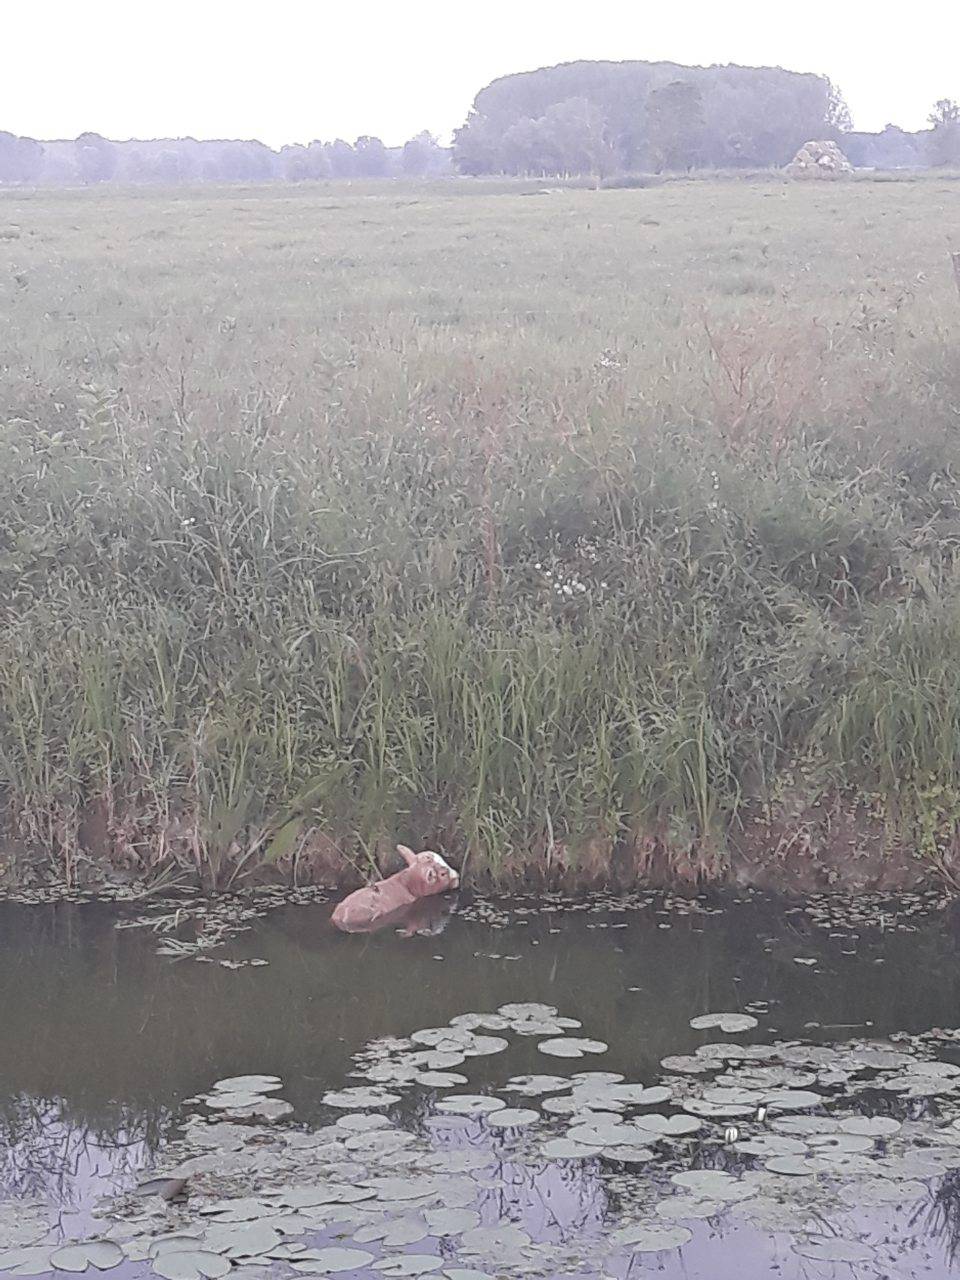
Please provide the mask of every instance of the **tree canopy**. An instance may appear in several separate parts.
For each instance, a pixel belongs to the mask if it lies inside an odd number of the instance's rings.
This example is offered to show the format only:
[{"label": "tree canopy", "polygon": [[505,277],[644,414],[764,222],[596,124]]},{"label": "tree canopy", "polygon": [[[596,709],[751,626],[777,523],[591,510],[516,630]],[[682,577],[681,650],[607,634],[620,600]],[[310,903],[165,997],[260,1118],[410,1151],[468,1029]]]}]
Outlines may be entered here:
[{"label": "tree canopy", "polygon": [[[771,68],[751,68],[738,66],[686,67],[675,63],[591,62],[569,63],[497,79],[478,94],[465,125],[455,135],[455,161],[464,173],[595,173],[610,165],[622,170],[781,165],[788,162],[799,146],[812,138],[831,137],[850,120],[841,94],[826,77]],[[580,122],[578,127],[557,128],[557,120]]]}]

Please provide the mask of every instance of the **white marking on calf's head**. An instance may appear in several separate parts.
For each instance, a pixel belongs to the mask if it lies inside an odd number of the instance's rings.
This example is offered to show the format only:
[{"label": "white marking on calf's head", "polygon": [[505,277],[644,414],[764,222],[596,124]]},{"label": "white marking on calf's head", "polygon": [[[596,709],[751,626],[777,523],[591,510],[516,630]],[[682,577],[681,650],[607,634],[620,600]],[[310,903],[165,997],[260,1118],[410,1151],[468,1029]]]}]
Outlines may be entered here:
[{"label": "white marking on calf's head", "polygon": [[444,887],[455,889],[459,887],[459,873],[436,851],[426,850],[416,854],[406,845],[397,845],[397,849],[409,867],[418,867],[422,870],[426,884],[435,885],[441,881],[445,881]]}]

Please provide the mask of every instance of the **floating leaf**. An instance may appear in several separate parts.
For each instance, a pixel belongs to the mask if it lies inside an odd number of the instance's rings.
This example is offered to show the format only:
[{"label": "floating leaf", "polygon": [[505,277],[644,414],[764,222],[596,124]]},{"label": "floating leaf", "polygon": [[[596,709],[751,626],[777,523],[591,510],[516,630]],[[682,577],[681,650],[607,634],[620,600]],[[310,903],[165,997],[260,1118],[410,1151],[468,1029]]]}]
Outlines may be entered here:
[{"label": "floating leaf", "polygon": [[550,1056],[569,1058],[578,1058],[588,1054],[599,1054],[607,1051],[608,1045],[601,1041],[579,1038],[560,1038],[543,1041],[538,1044],[539,1051]]},{"label": "floating leaf", "polygon": [[231,1262],[217,1254],[202,1250],[167,1252],[156,1257],[152,1264],[154,1272],[166,1280],[221,1280],[231,1271]]},{"label": "floating leaf", "polygon": [[436,1107],[439,1112],[460,1114],[469,1116],[486,1115],[506,1108],[504,1100],[487,1095],[451,1094],[437,1102]]},{"label": "floating leaf", "polygon": [[383,1115],[362,1113],[353,1113],[338,1117],[335,1123],[336,1127],[353,1132],[366,1132],[390,1127],[390,1121]]},{"label": "floating leaf", "polygon": [[635,1253],[649,1253],[666,1251],[681,1247],[691,1240],[693,1233],[687,1228],[680,1226],[646,1225],[639,1225],[619,1230],[612,1235],[611,1240],[617,1248],[626,1248]]},{"label": "floating leaf", "polygon": [[696,1030],[719,1030],[725,1034],[731,1034],[740,1033],[754,1029],[759,1025],[758,1019],[749,1014],[735,1013],[719,1013],[698,1016],[690,1020],[690,1026]]},{"label": "floating leaf", "polygon": [[506,1082],[505,1090],[522,1094],[530,1097],[561,1091],[569,1087],[570,1081],[566,1078],[553,1075],[533,1075],[514,1076]]},{"label": "floating leaf", "polygon": [[600,1154],[601,1146],[588,1146],[565,1139],[554,1139],[545,1143],[541,1148],[542,1155],[550,1159],[587,1159]]},{"label": "floating leaf", "polygon": [[764,1167],[770,1172],[790,1176],[806,1176],[825,1172],[830,1166],[814,1157],[799,1155],[774,1156],[765,1161]]},{"label": "floating leaf", "polygon": [[659,1203],[655,1210],[658,1216],[673,1220],[705,1219],[718,1216],[723,1210],[725,1206],[718,1202],[693,1197],[675,1196]]},{"label": "floating leaf", "polygon": [[698,1132],[702,1127],[701,1122],[693,1117],[679,1114],[667,1117],[655,1113],[647,1115],[635,1117],[631,1123],[636,1129],[667,1138],[674,1138],[688,1136]]},{"label": "floating leaf", "polygon": [[323,1095],[322,1101],[327,1106],[352,1110],[359,1108],[378,1109],[391,1106],[400,1101],[400,1096],[381,1089],[356,1086],[337,1091],[329,1091]]},{"label": "floating leaf", "polygon": [[292,1267],[299,1272],[326,1275],[358,1270],[366,1266],[374,1260],[374,1255],[366,1251],[340,1247],[330,1247],[314,1251],[314,1256],[304,1262],[293,1262]]},{"label": "floating leaf", "polygon": [[480,1225],[480,1217],[478,1213],[469,1209],[458,1209],[446,1208],[426,1211],[424,1217],[430,1232],[433,1236],[444,1237],[458,1235],[465,1231],[474,1229]]},{"label": "floating leaf", "polygon": [[669,1072],[694,1075],[711,1073],[720,1070],[724,1064],[721,1060],[693,1055],[672,1055],[662,1059],[660,1064],[663,1069]]},{"label": "floating leaf", "polygon": [[691,1193],[695,1198],[705,1200],[739,1201],[755,1195],[758,1189],[756,1183],[738,1179],[722,1170],[692,1170],[673,1175],[671,1181]]},{"label": "floating leaf", "polygon": [[489,1114],[487,1120],[488,1125],[495,1128],[515,1128],[524,1127],[540,1120],[540,1113],[531,1109],[515,1108],[505,1108]]},{"label": "floating leaf", "polygon": [[418,1083],[426,1087],[442,1089],[455,1087],[459,1085],[468,1083],[468,1077],[454,1072],[434,1071],[426,1071],[417,1074],[415,1078]]},{"label": "floating leaf", "polygon": [[858,1116],[847,1118],[839,1121],[839,1125],[843,1132],[877,1138],[889,1137],[901,1131],[902,1123],[894,1118],[885,1116]]},{"label": "floating leaf", "polygon": [[635,1165],[643,1164],[654,1158],[654,1153],[652,1149],[640,1146],[618,1145],[611,1145],[601,1149],[600,1153],[605,1159],[621,1163]]},{"label": "floating leaf", "polygon": [[499,1008],[498,1012],[501,1016],[510,1021],[525,1020],[552,1019],[558,1015],[558,1009],[551,1005],[528,1002],[505,1004]]},{"label": "floating leaf", "polygon": [[0,1271],[11,1271],[20,1276],[34,1276],[48,1273],[51,1269],[51,1246],[32,1246],[0,1252]]},{"label": "floating leaf", "polygon": [[820,1262],[853,1264],[872,1261],[875,1252],[867,1245],[859,1241],[845,1240],[837,1236],[809,1237],[794,1244],[794,1251],[803,1258]]},{"label": "floating leaf", "polygon": [[387,1276],[411,1277],[423,1275],[439,1270],[443,1265],[443,1258],[433,1255],[403,1254],[390,1258],[381,1259],[373,1264],[373,1269]]},{"label": "floating leaf", "polygon": [[50,1263],[57,1270],[72,1272],[84,1272],[89,1265],[99,1270],[108,1270],[119,1265],[124,1259],[124,1254],[117,1244],[111,1241],[96,1240],[63,1247],[50,1254]]},{"label": "floating leaf", "polygon": [[476,1228],[463,1234],[461,1242],[461,1250],[466,1253],[472,1253],[491,1256],[528,1248],[531,1242],[529,1235],[519,1227],[508,1223],[499,1223],[495,1226]]},{"label": "floating leaf", "polygon": [[248,1075],[232,1077],[218,1081],[213,1086],[213,1090],[229,1093],[246,1093],[261,1094],[276,1091],[282,1087],[282,1081],[280,1077],[269,1075]]},{"label": "floating leaf", "polygon": [[374,1241],[382,1241],[387,1247],[395,1247],[417,1243],[430,1235],[426,1222],[416,1218],[402,1218],[400,1219],[390,1219],[363,1227],[354,1234],[354,1240],[359,1243],[368,1243]]}]

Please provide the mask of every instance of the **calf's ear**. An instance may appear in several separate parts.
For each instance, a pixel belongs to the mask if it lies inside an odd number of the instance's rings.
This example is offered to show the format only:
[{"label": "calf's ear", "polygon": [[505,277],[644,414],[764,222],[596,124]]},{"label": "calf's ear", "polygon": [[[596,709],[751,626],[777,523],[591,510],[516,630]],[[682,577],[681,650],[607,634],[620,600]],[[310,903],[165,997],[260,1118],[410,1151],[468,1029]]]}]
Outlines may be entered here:
[{"label": "calf's ear", "polygon": [[416,862],[416,855],[410,848],[402,844],[396,846],[397,851],[405,861],[408,866],[413,866]]}]

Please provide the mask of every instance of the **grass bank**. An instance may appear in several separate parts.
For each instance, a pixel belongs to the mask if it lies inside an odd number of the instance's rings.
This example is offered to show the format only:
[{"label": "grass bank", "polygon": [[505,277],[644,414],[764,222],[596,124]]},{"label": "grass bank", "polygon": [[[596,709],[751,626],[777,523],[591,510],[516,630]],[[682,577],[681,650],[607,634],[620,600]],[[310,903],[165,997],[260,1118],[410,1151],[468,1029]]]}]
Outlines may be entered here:
[{"label": "grass bank", "polygon": [[960,309],[943,235],[959,226],[956,184],[675,184],[646,191],[526,193],[426,186],[384,195],[324,187],[291,192],[21,194],[0,199],[0,338],[0,787],[11,877],[30,853],[73,879],[104,869],[194,876],[221,888],[268,867],[299,878],[365,875],[396,839],[443,846],[473,874],[499,884],[739,877],[760,863],[815,863],[826,880],[897,861],[953,879],[960,808],[960,443]]}]

